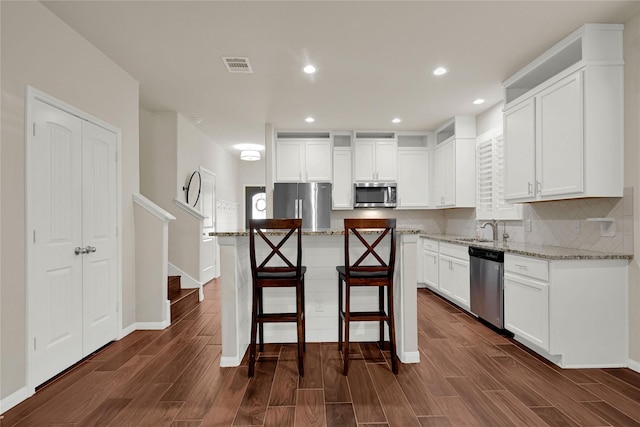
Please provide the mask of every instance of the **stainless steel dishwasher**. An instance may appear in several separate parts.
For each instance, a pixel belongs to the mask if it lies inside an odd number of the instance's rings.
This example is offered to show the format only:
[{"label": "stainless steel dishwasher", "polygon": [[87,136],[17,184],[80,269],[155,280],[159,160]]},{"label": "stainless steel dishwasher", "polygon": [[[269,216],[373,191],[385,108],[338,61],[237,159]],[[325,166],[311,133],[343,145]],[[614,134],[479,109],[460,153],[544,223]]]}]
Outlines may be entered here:
[{"label": "stainless steel dishwasher", "polygon": [[504,323],[503,314],[504,313],[503,292],[504,252],[490,249],[474,247],[469,247],[470,265],[470,308],[471,312],[492,325],[501,330],[504,328]]}]

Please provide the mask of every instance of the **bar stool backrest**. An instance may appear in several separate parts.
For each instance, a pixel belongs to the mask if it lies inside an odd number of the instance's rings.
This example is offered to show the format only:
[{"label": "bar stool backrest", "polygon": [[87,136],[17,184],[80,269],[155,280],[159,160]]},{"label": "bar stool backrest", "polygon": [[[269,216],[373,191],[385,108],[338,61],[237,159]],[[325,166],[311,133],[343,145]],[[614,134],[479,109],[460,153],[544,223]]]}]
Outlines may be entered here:
[{"label": "bar stool backrest", "polygon": [[[351,275],[373,274],[378,277],[382,276],[393,277],[395,264],[396,238],[396,219],[382,218],[368,218],[364,219],[344,219],[345,235],[345,272],[348,279]],[[360,244],[352,244],[352,240]]]},{"label": "bar stool backrest", "polygon": [[[254,279],[258,276],[264,277],[270,275],[282,277],[290,275],[292,279],[300,279],[302,266],[302,254],[301,235],[302,219],[252,219],[249,225],[250,249],[250,257],[251,269]],[[295,242],[288,242],[289,238],[295,234]]]}]

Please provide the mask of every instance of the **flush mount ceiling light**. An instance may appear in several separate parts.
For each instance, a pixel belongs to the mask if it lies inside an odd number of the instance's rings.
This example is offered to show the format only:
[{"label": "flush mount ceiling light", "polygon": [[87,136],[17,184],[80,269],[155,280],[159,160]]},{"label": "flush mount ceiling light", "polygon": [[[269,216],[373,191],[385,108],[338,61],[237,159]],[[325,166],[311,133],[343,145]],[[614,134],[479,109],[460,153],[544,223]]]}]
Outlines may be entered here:
[{"label": "flush mount ceiling light", "polygon": [[308,74],[312,74],[316,72],[316,68],[312,65],[309,64],[303,68],[303,71]]},{"label": "flush mount ceiling light", "polygon": [[307,117],[306,119],[305,117],[305,121],[308,123],[312,123],[316,120],[312,117]]},{"label": "flush mount ceiling light", "polygon": [[261,156],[259,151],[251,150],[243,150],[240,155],[240,159],[246,161],[255,161],[260,160]]},{"label": "flush mount ceiling light", "polygon": [[478,105],[482,104],[486,101],[484,99],[478,98],[473,101],[473,104]]},{"label": "flush mount ceiling light", "polygon": [[433,70],[433,74],[436,76],[440,76],[445,74],[449,71],[444,67],[438,67]]},{"label": "flush mount ceiling light", "polygon": [[396,124],[401,122],[403,120],[399,118],[394,118],[393,120],[392,118],[392,123],[395,123]]},{"label": "flush mount ceiling light", "polygon": [[241,151],[247,150],[258,151],[262,151],[264,148],[264,146],[259,144],[243,143],[239,144],[234,145],[234,148]]}]

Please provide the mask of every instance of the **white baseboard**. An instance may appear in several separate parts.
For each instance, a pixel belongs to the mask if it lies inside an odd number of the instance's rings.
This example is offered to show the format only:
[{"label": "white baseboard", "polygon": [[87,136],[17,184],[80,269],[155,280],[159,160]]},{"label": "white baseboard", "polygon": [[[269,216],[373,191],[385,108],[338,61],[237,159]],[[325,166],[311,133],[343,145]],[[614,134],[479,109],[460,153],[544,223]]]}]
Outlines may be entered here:
[{"label": "white baseboard", "polygon": [[628,362],[628,368],[639,373],[640,373],[640,362],[632,359],[629,359]]},{"label": "white baseboard", "polygon": [[420,352],[418,351],[414,351],[412,352],[400,352],[398,353],[398,357],[402,363],[419,363],[420,361]]},{"label": "white baseboard", "polygon": [[168,326],[171,325],[171,303],[168,299],[166,302],[165,300],[165,315],[166,323],[168,323]]},{"label": "white baseboard", "polygon": [[170,321],[165,321],[161,322],[137,322],[136,325],[136,329],[139,330],[162,330],[170,326]]},{"label": "white baseboard", "polygon": [[25,400],[34,394],[32,390],[31,393],[27,387],[23,387],[0,401],[0,414],[1,414],[7,411]]},{"label": "white baseboard", "polygon": [[174,265],[168,262],[168,275],[171,276],[178,275],[176,276],[181,276],[181,289],[202,289],[202,284],[197,280]]},{"label": "white baseboard", "polygon": [[137,327],[136,323],[133,323],[126,327],[121,330],[120,335],[118,338],[119,341],[121,339],[133,332],[137,329]]},{"label": "white baseboard", "polygon": [[222,356],[220,360],[220,367],[236,367],[240,365],[241,361],[241,359],[237,357],[234,357]]}]

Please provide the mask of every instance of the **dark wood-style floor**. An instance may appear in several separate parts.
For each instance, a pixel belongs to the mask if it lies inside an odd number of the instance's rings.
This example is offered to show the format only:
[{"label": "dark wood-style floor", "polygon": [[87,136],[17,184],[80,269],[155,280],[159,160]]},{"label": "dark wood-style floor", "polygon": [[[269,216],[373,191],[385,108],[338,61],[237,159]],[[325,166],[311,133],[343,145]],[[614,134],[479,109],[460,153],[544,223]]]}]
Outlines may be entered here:
[{"label": "dark wood-style floor", "polygon": [[640,374],[627,369],[561,370],[518,346],[512,340],[499,336],[456,308],[426,290],[418,290],[420,364],[401,365],[397,378],[390,371],[382,353],[372,344],[356,345],[358,352],[347,377],[341,376],[341,364],[336,343],[308,343],[304,379],[297,376],[295,349],[292,345],[269,345],[267,355],[258,363],[255,378],[248,380],[247,367],[219,368],[220,344],[219,283],[215,281],[205,287],[205,301],[165,331],[137,331],[107,347],[40,389],[34,396],[4,414],[1,426],[90,426],[228,426],[232,425],[299,426],[606,426],[638,426],[640,418]]}]

